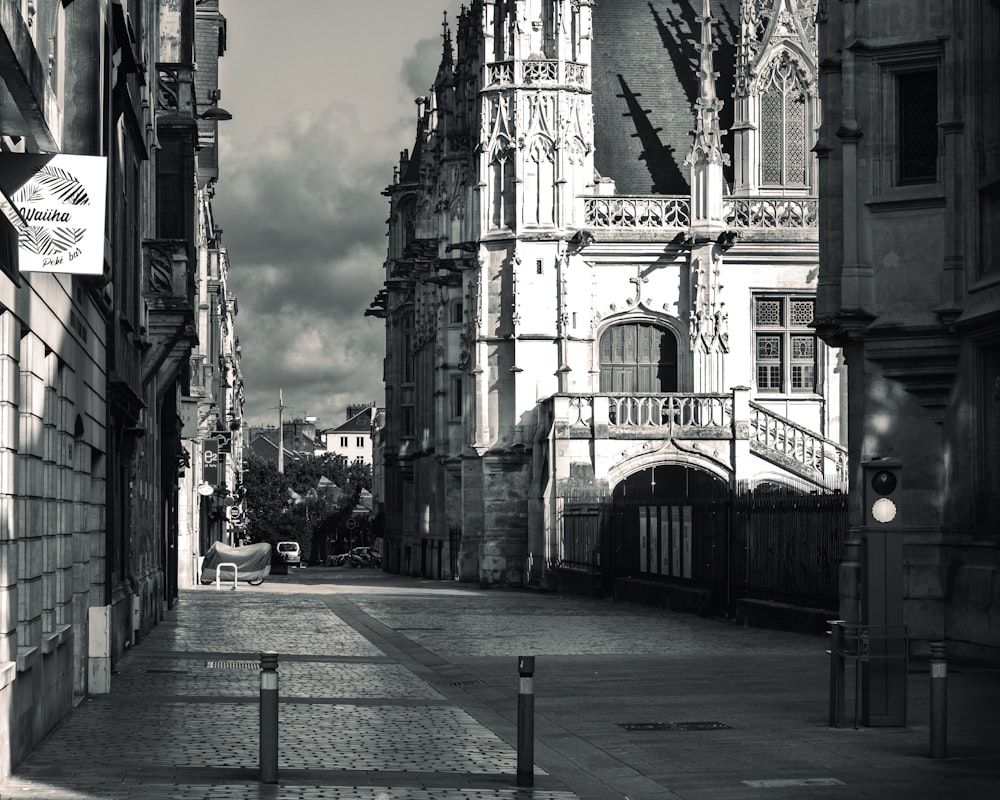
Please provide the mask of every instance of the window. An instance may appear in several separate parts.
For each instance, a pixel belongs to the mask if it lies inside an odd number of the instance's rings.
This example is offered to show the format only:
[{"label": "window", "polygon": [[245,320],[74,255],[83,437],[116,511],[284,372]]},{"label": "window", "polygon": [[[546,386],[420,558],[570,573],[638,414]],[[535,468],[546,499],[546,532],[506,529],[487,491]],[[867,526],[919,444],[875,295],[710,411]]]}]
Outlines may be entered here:
[{"label": "window", "polygon": [[923,183],[936,181],[938,145],[937,113],[938,101],[937,70],[910,71],[897,73],[898,127],[899,183]]},{"label": "window", "polygon": [[365,443],[365,438],[360,436],[356,438],[356,447],[360,448],[364,447]]},{"label": "window", "polygon": [[451,381],[450,406],[451,418],[456,419],[461,418],[463,413],[463,389],[461,376],[452,376]]},{"label": "window", "polygon": [[460,300],[453,303],[450,308],[450,324],[462,324],[464,321],[463,304],[461,300]]},{"label": "window", "polygon": [[807,119],[807,77],[799,64],[786,50],[768,66],[769,73],[762,82],[763,89],[760,98],[761,140],[761,183],[765,185],[789,185],[802,186],[808,183],[808,150],[806,141]]},{"label": "window", "polygon": [[671,332],[648,323],[632,323],[617,325],[607,330],[600,339],[600,392],[652,392],[661,393],[677,391],[677,341]]},{"label": "window", "polygon": [[934,206],[943,205],[943,187],[938,169],[941,115],[939,108],[942,97],[939,85],[944,61],[943,44],[925,42],[886,47],[873,53],[878,73],[877,83],[873,88],[870,111],[873,124],[865,133],[876,167],[870,170],[872,181],[872,204],[935,199]]},{"label": "window", "polygon": [[397,320],[397,330],[399,351],[398,356],[400,364],[400,376],[403,384],[412,384],[414,380],[414,353],[413,330],[413,312],[411,307],[399,313]]},{"label": "window", "polygon": [[817,340],[809,325],[813,319],[815,302],[813,298],[775,295],[762,295],[754,298],[754,342],[757,391],[764,393],[816,393]]},{"label": "window", "polygon": [[340,439],[340,446],[346,448],[348,445],[348,437],[343,435]]},{"label": "window", "polygon": [[405,438],[412,438],[415,433],[415,420],[414,409],[412,405],[406,405],[401,407],[401,436]]}]

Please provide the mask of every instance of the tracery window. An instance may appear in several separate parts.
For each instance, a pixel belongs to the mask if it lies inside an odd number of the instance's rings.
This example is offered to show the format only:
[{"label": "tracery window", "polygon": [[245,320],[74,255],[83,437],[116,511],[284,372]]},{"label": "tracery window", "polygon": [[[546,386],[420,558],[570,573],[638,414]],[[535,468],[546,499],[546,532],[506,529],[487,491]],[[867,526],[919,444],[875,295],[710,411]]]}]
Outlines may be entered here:
[{"label": "tracery window", "polygon": [[815,302],[813,298],[767,294],[755,296],[754,301],[754,343],[757,391],[771,393],[812,393],[816,392],[817,341],[815,333],[808,327],[813,319]]},{"label": "tracery window", "polygon": [[803,186],[808,183],[807,110],[807,93],[805,76],[800,66],[786,51],[773,61],[764,75],[760,96],[761,183],[765,185],[790,185]]}]

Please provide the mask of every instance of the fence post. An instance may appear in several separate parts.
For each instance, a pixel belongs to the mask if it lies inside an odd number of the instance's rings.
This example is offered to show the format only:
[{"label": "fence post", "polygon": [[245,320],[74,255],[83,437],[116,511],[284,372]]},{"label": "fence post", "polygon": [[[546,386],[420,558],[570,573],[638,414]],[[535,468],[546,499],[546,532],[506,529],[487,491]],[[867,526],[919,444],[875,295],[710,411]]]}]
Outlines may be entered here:
[{"label": "fence post", "polygon": [[931,642],[930,647],[930,758],[947,758],[947,677],[946,646],[945,642]]},{"label": "fence post", "polygon": [[518,786],[533,786],[533,717],[534,695],[533,684],[534,656],[520,656],[518,659],[519,685],[517,713],[517,777],[516,782]]},{"label": "fence post", "polygon": [[259,735],[260,761],[260,772],[259,779],[261,783],[278,783],[278,652],[268,651],[261,653],[260,691],[260,731]]}]

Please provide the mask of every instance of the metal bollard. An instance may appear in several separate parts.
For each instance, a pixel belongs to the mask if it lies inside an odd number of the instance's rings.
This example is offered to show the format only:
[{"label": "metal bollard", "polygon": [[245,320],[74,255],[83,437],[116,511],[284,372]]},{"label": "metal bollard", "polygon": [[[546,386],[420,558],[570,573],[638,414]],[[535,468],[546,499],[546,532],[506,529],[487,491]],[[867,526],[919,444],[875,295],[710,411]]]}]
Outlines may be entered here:
[{"label": "metal bollard", "polygon": [[930,647],[930,758],[947,758],[947,677],[946,646],[945,642],[931,642]]},{"label": "metal bollard", "polygon": [[516,782],[518,786],[533,786],[533,715],[534,701],[533,678],[535,660],[533,656],[520,656],[518,659],[519,685],[517,715],[517,775]]},{"label": "metal bollard", "polygon": [[268,651],[261,653],[260,691],[260,737],[259,741],[260,755],[260,769],[259,782],[264,783],[278,783],[278,652]]},{"label": "metal bollard", "polygon": [[845,664],[843,654],[844,638],[843,640],[844,624],[843,620],[830,620],[830,655],[829,720],[829,727],[840,727],[843,722],[845,711]]}]

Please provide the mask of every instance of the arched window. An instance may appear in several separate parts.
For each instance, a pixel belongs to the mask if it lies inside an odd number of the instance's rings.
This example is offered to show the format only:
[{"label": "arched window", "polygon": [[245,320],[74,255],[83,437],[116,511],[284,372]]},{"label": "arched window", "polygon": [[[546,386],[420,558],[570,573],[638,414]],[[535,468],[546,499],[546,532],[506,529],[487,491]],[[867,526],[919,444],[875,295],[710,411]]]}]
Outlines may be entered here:
[{"label": "arched window", "polygon": [[760,86],[760,164],[762,185],[781,185],[804,186],[808,184],[807,109],[806,78],[799,64],[785,51],[773,61],[764,72]]},{"label": "arched window", "polygon": [[398,314],[399,347],[402,383],[407,384],[413,383],[414,379],[413,332],[413,309],[406,309]]},{"label": "arched window", "polygon": [[530,146],[525,164],[525,200],[524,217],[526,224],[544,226],[553,224],[555,176],[554,151],[551,142],[541,137],[537,137]]},{"label": "arched window", "polygon": [[515,178],[513,145],[505,138],[494,151],[491,158],[489,175],[491,206],[489,219],[491,228],[495,229],[510,228],[514,226],[514,184]]},{"label": "arched window", "polygon": [[619,324],[607,330],[600,339],[600,392],[677,392],[677,340],[669,330],[644,322]]},{"label": "arched window", "polygon": [[398,369],[399,383],[399,432],[402,438],[413,438],[415,430],[414,384],[414,348],[413,333],[414,320],[412,307],[401,310],[397,317],[397,343],[399,363]]},{"label": "arched window", "polygon": [[406,248],[414,243],[416,236],[416,202],[414,196],[407,196],[400,204],[397,211],[398,228],[400,235],[399,241],[400,252],[405,252]]}]

